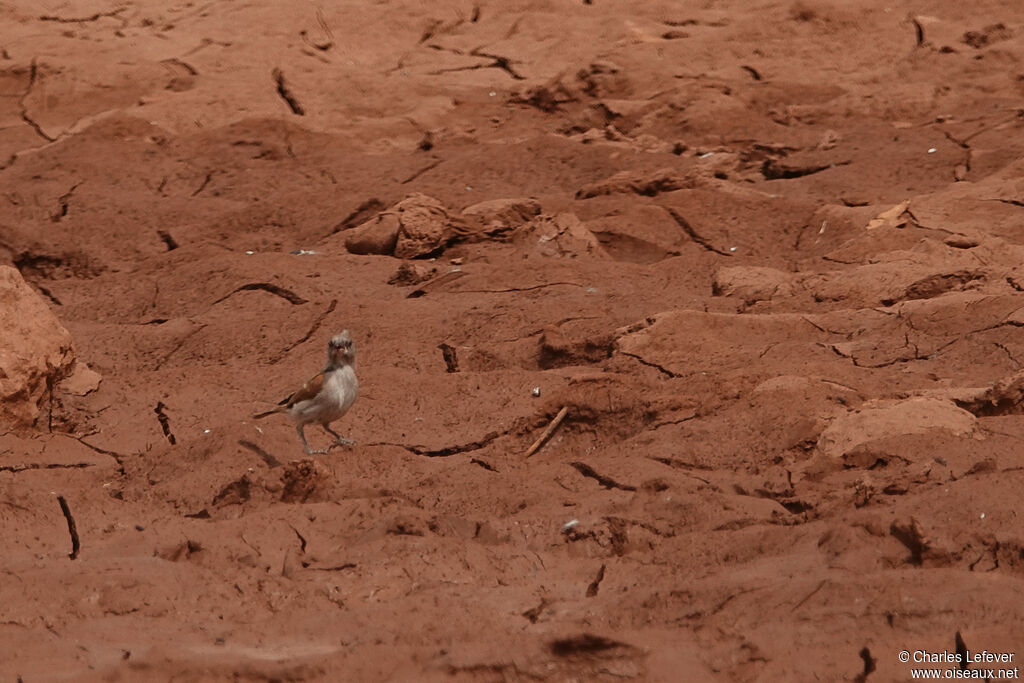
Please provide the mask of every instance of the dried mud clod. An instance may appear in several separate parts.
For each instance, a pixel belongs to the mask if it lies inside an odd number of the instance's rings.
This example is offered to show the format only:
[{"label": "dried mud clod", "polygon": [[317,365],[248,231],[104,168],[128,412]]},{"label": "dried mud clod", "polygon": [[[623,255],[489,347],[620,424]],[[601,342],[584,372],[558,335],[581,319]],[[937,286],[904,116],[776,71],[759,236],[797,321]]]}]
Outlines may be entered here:
[{"label": "dried mud clod", "polygon": [[282,488],[280,494],[280,501],[286,503],[301,503],[328,500],[335,483],[334,477],[326,467],[313,460],[301,460],[285,464],[281,477]]},{"label": "dried mud clod", "polygon": [[252,496],[252,482],[249,476],[245,475],[239,479],[226,484],[214,497],[211,502],[212,507],[221,507],[231,505],[238,505],[249,501]]},{"label": "dried mud clod", "polygon": [[431,267],[421,263],[409,262],[404,262],[398,268],[388,279],[388,284],[401,287],[406,286],[417,285],[430,280],[437,275],[438,271],[437,267]]},{"label": "dried mud clod", "polygon": [[690,189],[704,185],[708,181],[698,172],[683,172],[670,168],[665,168],[652,173],[639,173],[631,171],[623,171],[607,179],[581,187],[576,193],[576,199],[587,199],[605,195],[624,194],[632,194],[651,197],[664,193],[685,189]]},{"label": "dried mud clod", "polygon": [[953,399],[957,406],[979,417],[987,417],[1005,415],[1015,415],[1024,413],[1024,371],[995,383],[975,396]]},{"label": "dried mud clod", "polygon": [[203,551],[203,546],[198,542],[191,539],[187,539],[178,543],[158,548],[154,552],[154,556],[167,561],[176,562],[189,559],[194,555]]}]

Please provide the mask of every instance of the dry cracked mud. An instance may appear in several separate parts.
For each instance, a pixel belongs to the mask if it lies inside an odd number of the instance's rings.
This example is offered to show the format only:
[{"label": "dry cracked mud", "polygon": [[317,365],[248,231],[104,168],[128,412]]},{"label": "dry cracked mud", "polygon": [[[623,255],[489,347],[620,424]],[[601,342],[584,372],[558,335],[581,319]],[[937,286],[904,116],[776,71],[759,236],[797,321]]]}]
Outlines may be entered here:
[{"label": "dry cracked mud", "polygon": [[[15,0],[0,7],[0,265],[14,266],[73,338],[75,362],[11,401],[32,399],[36,418],[0,429],[0,679],[16,681],[213,680],[664,681],[907,680],[899,650],[1013,652],[1024,640],[1024,536],[1018,515],[1024,459],[1024,7],[1004,2],[764,2],[466,1],[311,4],[81,0],[37,3]],[[319,368],[328,336],[348,327],[358,342],[362,397],[337,427],[357,445],[305,457],[287,420],[250,418]]]}]

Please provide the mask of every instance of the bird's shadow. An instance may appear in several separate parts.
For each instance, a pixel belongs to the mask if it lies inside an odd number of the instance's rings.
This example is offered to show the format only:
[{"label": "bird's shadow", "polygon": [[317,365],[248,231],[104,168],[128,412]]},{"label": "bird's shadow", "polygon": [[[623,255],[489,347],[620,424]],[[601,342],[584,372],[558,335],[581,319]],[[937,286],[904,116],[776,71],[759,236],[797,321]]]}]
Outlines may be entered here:
[{"label": "bird's shadow", "polygon": [[283,463],[277,459],[274,455],[268,452],[253,442],[246,440],[238,440],[238,444],[247,449],[252,451],[261,457],[268,466],[273,469],[282,465]]}]

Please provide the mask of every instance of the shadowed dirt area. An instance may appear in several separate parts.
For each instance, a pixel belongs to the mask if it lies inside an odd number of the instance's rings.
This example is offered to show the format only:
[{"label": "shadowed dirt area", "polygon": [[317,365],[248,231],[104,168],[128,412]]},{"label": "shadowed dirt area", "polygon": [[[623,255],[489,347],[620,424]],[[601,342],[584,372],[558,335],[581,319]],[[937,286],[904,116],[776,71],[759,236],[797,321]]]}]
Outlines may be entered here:
[{"label": "shadowed dirt area", "polygon": [[[900,650],[1013,652],[1024,640],[1024,532],[1018,515],[1024,476],[1024,6],[1000,1],[633,2],[600,0],[288,3],[15,0],[0,9],[0,362],[31,357],[39,370],[4,370],[0,464],[0,677],[6,681],[254,680],[653,681],[909,680]],[[357,444],[306,457],[287,418],[252,419],[322,367],[328,338],[345,328],[357,342],[361,398],[335,428]],[[554,420],[550,438],[526,454]],[[314,448],[329,437],[309,428]]]}]

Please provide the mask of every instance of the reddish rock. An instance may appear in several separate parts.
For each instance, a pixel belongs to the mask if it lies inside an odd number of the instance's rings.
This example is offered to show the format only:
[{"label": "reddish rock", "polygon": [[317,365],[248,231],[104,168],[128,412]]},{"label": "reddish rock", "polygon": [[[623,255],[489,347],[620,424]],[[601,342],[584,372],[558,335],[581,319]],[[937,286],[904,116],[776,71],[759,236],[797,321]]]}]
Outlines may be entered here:
[{"label": "reddish rock", "polygon": [[76,361],[71,335],[61,324],[45,302],[25,281],[15,268],[0,265],[0,330],[4,330],[0,338],[0,429],[16,426],[31,426],[38,420],[53,386],[70,373]]},{"label": "reddish rock", "polygon": [[517,229],[513,239],[519,248],[528,253],[536,253],[546,257],[569,258],[587,257],[605,259],[608,255],[595,235],[572,213],[564,213],[553,216],[541,216]]},{"label": "reddish rock", "polygon": [[[463,210],[463,216],[471,222],[475,222],[479,233],[476,238],[488,238],[501,237],[540,214],[541,206],[537,200],[530,198],[520,198],[516,199],[498,199],[485,201],[469,206]],[[473,239],[474,235],[470,235],[468,239]]]}]

